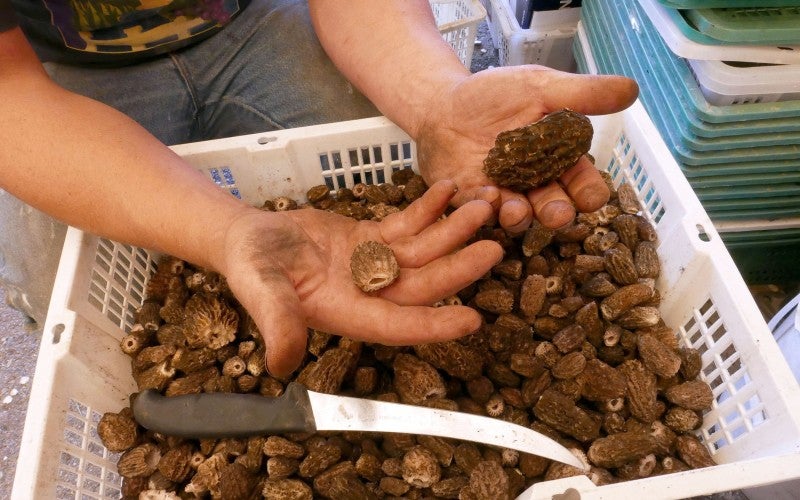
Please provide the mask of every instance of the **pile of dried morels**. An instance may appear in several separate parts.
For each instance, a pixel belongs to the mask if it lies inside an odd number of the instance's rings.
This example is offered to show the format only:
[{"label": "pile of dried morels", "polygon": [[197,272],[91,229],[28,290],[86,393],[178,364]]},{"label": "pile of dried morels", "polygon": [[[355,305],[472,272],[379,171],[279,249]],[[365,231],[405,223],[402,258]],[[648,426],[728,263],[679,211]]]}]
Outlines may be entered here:
[{"label": "pile of dried morels", "polygon": [[[483,227],[475,237],[496,239],[507,255],[487,276],[446,301],[471,305],[484,313],[486,323],[480,332],[457,341],[409,347],[390,347],[365,343],[310,330],[307,357],[294,379],[313,390],[477,413],[531,427],[564,443],[591,466],[588,476],[597,485],[713,465],[705,446],[693,435],[714,398],[708,385],[697,380],[701,365],[698,351],[678,346],[676,334],[659,317],[659,293],[653,286],[659,271],[654,229],[641,215],[633,189],[623,184],[608,204],[596,212],[579,214],[574,224],[554,232],[536,224],[523,235],[513,237],[498,227]],[[583,473],[569,466],[510,450],[428,436],[356,433],[285,434],[244,439],[190,440],[155,434],[138,427],[127,408],[103,416],[97,430],[110,451],[123,452],[118,464],[125,498],[161,494],[163,498],[187,497],[304,499],[309,498],[512,498],[532,483]],[[289,380],[278,380],[265,373],[263,344],[251,321],[229,292],[222,277],[166,257],[148,284],[148,299],[139,311],[137,323],[121,345],[131,357],[133,374],[140,390],[155,387],[167,395],[220,391],[279,395]],[[396,172],[391,185],[357,186],[331,194],[325,186],[309,190],[309,205],[362,219],[379,218],[403,208],[426,190],[422,179],[408,170]],[[267,211],[300,208],[294,200],[279,198],[265,203]]]}]

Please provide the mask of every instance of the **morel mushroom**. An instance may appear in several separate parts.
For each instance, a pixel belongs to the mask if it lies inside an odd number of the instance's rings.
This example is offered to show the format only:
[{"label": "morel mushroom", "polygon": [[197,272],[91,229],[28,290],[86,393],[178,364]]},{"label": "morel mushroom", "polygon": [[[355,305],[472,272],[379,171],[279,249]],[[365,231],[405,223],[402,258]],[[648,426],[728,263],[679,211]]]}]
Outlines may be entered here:
[{"label": "morel mushroom", "polygon": [[567,109],[550,114],[530,125],[498,134],[494,145],[484,162],[484,171],[488,177],[498,184],[516,191],[524,192],[555,180],[565,171],[574,165],[590,149],[593,130],[591,123],[586,116]]},{"label": "morel mushroom", "polygon": [[399,266],[391,248],[384,244],[374,241],[366,241],[359,244],[355,249],[351,257],[351,269],[353,282],[365,292],[375,291],[390,285],[399,275]]},{"label": "morel mushroom", "polygon": [[187,301],[185,311],[184,334],[191,347],[207,347],[213,349],[218,349],[230,343],[235,339],[239,320],[237,313],[219,297],[215,295],[202,293],[193,296]]}]

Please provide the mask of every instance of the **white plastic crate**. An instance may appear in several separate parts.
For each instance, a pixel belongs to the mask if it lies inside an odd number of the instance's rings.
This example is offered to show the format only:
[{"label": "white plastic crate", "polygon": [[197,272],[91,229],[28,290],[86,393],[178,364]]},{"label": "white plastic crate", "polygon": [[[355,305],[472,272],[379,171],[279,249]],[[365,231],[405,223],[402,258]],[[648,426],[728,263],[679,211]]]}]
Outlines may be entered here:
[{"label": "white plastic crate", "polygon": [[529,64],[538,64],[565,71],[574,71],[575,64],[571,49],[572,42],[580,15],[580,8],[572,8],[550,11],[537,12],[533,16],[530,29],[522,29],[509,0],[485,0],[483,5],[488,5],[487,12],[491,9],[487,16],[491,36],[494,44],[498,51],[498,61],[501,66]]},{"label": "white plastic crate", "polygon": [[429,0],[439,30],[443,37],[451,46],[466,67],[470,69],[477,33],[477,27],[486,17],[486,10],[479,0]]},{"label": "white plastic crate", "polygon": [[[721,466],[600,487],[581,477],[536,484],[520,498],[547,498],[573,488],[581,492],[581,498],[680,498],[800,478],[800,390],[720,238],[639,102],[625,112],[593,119],[596,133],[591,152],[599,165],[608,169],[617,184],[626,178],[638,191],[646,215],[657,228],[663,273],[656,284],[663,297],[662,318],[679,333],[682,343],[702,350],[703,377],[711,385],[716,399],[699,433]],[[143,298],[144,283],[153,271],[155,255],[139,248],[120,244],[69,228],[42,339],[12,495],[16,499],[80,498],[85,499],[116,498],[121,483],[115,469],[116,456],[105,451],[96,435],[96,424],[103,412],[122,409],[135,388],[131,375],[129,358],[120,351],[118,344]],[[417,166],[416,145],[401,130],[383,117],[363,120],[177,146],[173,149],[224,189],[254,205],[281,194],[303,199],[307,187],[325,182],[333,189],[358,182],[377,183],[389,181],[393,169]]]},{"label": "white plastic crate", "polygon": [[707,101],[713,105],[722,106],[737,104],[778,102],[800,99],[800,64],[778,65],[736,66],[724,61],[698,60],[689,59],[687,61]]}]

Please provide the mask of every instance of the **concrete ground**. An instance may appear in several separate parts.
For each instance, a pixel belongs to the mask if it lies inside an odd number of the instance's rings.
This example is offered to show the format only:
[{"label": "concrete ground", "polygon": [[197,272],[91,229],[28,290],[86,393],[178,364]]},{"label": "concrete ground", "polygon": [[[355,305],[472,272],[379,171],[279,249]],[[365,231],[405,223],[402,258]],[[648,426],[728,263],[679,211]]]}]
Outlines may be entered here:
[{"label": "concrete ground", "polygon": [[[0,434],[3,438],[0,442],[0,499],[10,498],[30,391],[39,345],[39,335],[22,314],[6,305],[4,289],[0,288]],[[766,318],[770,318],[779,309],[783,302],[795,296],[798,288],[788,291],[775,287],[761,287],[754,289],[754,295]],[[493,46],[487,27],[485,23],[479,25],[478,38],[480,44],[475,47],[471,69],[475,72],[497,64],[497,54]],[[747,499],[739,492],[730,492],[703,498],[718,500],[736,500]]]},{"label": "concrete ground", "polygon": [[23,314],[6,306],[4,289],[0,288],[0,435],[4,436],[0,441],[0,498],[9,498],[13,483],[20,441],[25,420],[30,389],[34,374],[37,354],[39,346],[39,334],[33,331]]}]

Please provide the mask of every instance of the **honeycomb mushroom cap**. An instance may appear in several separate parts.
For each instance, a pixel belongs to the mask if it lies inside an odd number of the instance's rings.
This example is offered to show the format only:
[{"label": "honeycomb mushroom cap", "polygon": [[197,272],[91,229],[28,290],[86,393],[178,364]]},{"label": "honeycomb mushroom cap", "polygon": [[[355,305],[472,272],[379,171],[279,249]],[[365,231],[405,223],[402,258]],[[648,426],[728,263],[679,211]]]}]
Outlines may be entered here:
[{"label": "honeycomb mushroom cap", "polygon": [[236,336],[239,318],[235,310],[228,306],[223,299],[213,294],[201,293],[192,296],[187,302],[185,309],[184,334],[188,343],[192,347],[207,347],[213,349],[218,349],[232,342]]},{"label": "honeycomb mushroom cap", "polygon": [[490,179],[499,185],[516,191],[523,192],[548,183],[556,179],[565,171],[574,165],[590,149],[593,130],[591,123],[586,116],[567,109],[549,114],[535,123],[517,129],[501,132],[496,138],[495,144],[484,161],[484,171]]},{"label": "honeycomb mushroom cap", "polygon": [[353,282],[365,292],[375,291],[390,285],[399,275],[399,266],[391,248],[384,244],[374,241],[366,241],[359,244],[355,249],[351,257],[351,270]]},{"label": "honeycomb mushroom cap", "polygon": [[98,424],[97,429],[98,434],[105,447],[112,452],[122,452],[127,450],[134,446],[138,440],[139,436],[137,423],[130,417],[116,413],[104,413]]}]

